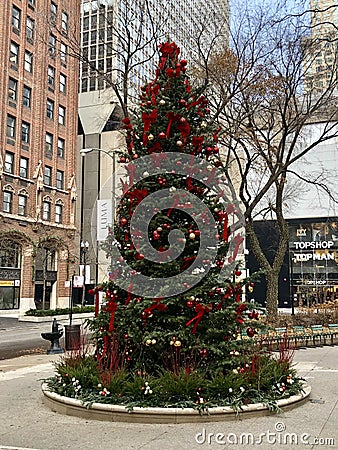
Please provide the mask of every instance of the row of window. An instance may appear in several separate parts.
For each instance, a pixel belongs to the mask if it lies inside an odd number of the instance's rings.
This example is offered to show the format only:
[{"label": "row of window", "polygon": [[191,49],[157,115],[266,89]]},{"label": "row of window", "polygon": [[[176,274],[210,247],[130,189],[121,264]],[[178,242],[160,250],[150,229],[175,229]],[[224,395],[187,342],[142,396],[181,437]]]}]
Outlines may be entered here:
[{"label": "row of window", "polygon": [[[11,115],[7,115],[7,121],[6,134],[8,138],[15,140],[16,138],[17,118]],[[22,120],[21,125],[21,144],[29,145],[31,138],[31,124]],[[53,156],[54,138],[53,134],[46,132],[45,139],[45,154],[50,160]],[[61,138],[58,138],[57,143],[57,156],[64,159],[65,147],[65,140]],[[65,108],[59,105],[58,119],[60,124],[65,125]],[[52,107],[52,102],[47,99],[47,117],[53,114],[53,109],[48,109]]]},{"label": "row of window", "polygon": [[[11,40],[10,47],[10,63],[15,66],[19,64],[19,60],[20,46],[15,42]],[[33,55],[31,51],[25,50],[24,55],[24,70],[32,74],[33,70]],[[67,45],[61,42],[60,45],[60,59],[64,66],[67,62]],[[52,57],[56,55],[56,38],[54,35],[50,35],[49,44],[49,53]]]},{"label": "row of window", "polygon": [[[14,154],[10,152],[6,152],[5,157],[4,173],[14,175]],[[24,157],[20,157],[20,162],[19,171],[20,177],[28,179],[29,177],[29,159]],[[52,167],[46,165],[44,171],[44,184],[47,186],[52,186],[53,178]],[[60,170],[56,170],[56,188],[62,190],[64,189],[64,172]]]},{"label": "row of window", "polygon": [[[8,83],[8,96],[9,100],[17,102],[19,92],[18,91],[18,85],[19,87],[18,81],[14,78],[10,77]],[[32,89],[24,84],[22,94],[22,102],[25,107],[30,108],[32,99]],[[48,72],[48,85],[55,88],[55,69],[49,65]],[[59,80],[59,89],[61,93],[66,93],[66,88],[67,78],[64,74],[60,73]]]},{"label": "row of window", "polygon": [[[67,33],[68,31],[68,14],[64,11],[62,11],[61,14],[61,28],[64,33]],[[56,22],[57,20],[58,10],[58,6],[53,2],[51,2],[50,5],[50,18],[52,22]]]},{"label": "row of window", "polygon": [[[22,19],[22,14],[20,9],[14,5],[12,7],[12,25],[14,29],[20,32]],[[33,19],[28,16],[26,18],[26,39],[32,41],[34,38],[34,33],[35,23]]]},{"label": "row of window", "polygon": [[[13,211],[13,203],[14,193],[10,190],[4,190],[3,195],[3,211],[12,215]],[[24,194],[19,194],[18,197],[17,214],[24,217],[27,216],[28,195]],[[51,221],[52,203],[49,199],[42,201],[42,219],[46,221]],[[55,222],[61,224],[63,217],[63,205],[58,203],[55,206]]]},{"label": "row of window", "polygon": [[[22,17],[22,12],[17,6],[13,5],[12,8],[12,25],[16,30],[20,31],[21,27]],[[61,28],[64,33],[68,33],[68,15],[65,11],[61,11]],[[57,5],[53,1],[50,4],[50,17],[51,21],[55,23],[57,19],[58,9]],[[34,31],[34,21],[27,16],[28,19],[31,26],[30,29]],[[35,0],[29,0],[30,5],[35,5]],[[27,34],[27,26],[28,20],[26,22],[26,36]]]}]

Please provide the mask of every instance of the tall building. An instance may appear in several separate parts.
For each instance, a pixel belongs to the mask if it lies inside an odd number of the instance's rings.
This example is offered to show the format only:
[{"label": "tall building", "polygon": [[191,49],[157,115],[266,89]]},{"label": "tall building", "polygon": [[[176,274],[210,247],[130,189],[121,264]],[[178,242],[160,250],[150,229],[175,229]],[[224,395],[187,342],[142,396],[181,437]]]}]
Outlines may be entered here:
[{"label": "tall building", "polygon": [[74,250],[76,199],[77,112],[78,102],[78,60],[70,57],[69,45],[79,35],[80,13],[80,0],[3,0],[0,9],[0,100],[2,107],[0,111],[0,310],[20,314],[31,308],[51,308],[68,306],[70,292],[67,281],[74,270]]},{"label": "tall building", "polygon": [[337,38],[338,34],[337,30],[338,20],[338,5],[332,0],[310,0],[311,17],[310,22],[311,32],[310,36],[304,39],[304,62],[303,66],[304,74],[304,88],[305,92],[311,92],[320,94],[324,93],[336,84],[337,80]]},{"label": "tall building", "polygon": [[196,32],[203,24],[205,31],[203,45],[209,46],[208,38],[212,39],[218,34],[223,41],[228,42],[228,29],[229,7],[228,0],[211,0],[207,2],[199,0],[169,1],[149,0],[82,0],[81,11],[81,48],[83,57],[80,65],[79,126],[79,149],[88,148],[99,149],[86,155],[79,166],[79,187],[81,201],[78,205],[78,212],[80,236],[83,242],[89,242],[87,279],[86,283],[91,286],[107,277],[108,262],[98,244],[105,236],[100,229],[102,216],[108,215],[107,224],[112,224],[113,212],[101,209],[107,206],[117,189],[118,175],[111,179],[112,173],[116,162],[115,151],[125,144],[119,132],[120,123],[123,114],[114,86],[116,86],[123,98],[123,81],[126,63],[131,68],[128,76],[130,97],[138,97],[140,87],[154,76],[154,68],[157,63],[157,45],[168,39],[174,41],[180,47],[182,57],[190,60],[196,47]]}]

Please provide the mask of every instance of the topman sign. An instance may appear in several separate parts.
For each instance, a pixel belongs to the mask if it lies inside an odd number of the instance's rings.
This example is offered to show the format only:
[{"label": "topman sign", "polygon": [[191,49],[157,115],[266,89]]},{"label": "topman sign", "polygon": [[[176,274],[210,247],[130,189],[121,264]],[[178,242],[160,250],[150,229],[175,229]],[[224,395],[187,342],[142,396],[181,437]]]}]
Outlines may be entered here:
[{"label": "topman sign", "polygon": [[297,250],[301,250],[320,249],[329,249],[333,247],[335,242],[331,241],[309,241],[301,242],[297,241],[292,243],[294,244],[294,245]]}]

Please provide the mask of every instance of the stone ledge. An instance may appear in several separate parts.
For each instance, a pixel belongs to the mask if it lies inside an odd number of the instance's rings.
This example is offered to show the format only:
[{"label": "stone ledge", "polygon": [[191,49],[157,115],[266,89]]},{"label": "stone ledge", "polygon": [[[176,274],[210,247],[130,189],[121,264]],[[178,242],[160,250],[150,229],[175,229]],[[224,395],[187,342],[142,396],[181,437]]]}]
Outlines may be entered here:
[{"label": "stone ledge", "polygon": [[[38,316],[20,316],[17,321],[31,322],[35,323],[52,322],[54,318],[56,318],[58,322],[66,321],[68,320],[69,322],[69,314],[64,314],[60,315]],[[72,316],[72,320],[81,320],[81,319],[85,320],[89,318],[93,318],[94,317],[94,313],[92,312],[88,312],[90,313],[73,313]]]},{"label": "stone ledge", "polygon": [[[214,422],[225,421],[272,414],[263,403],[252,404],[242,407],[242,411],[237,413],[230,407],[218,407],[209,409],[209,413],[201,416],[197,411],[192,408],[147,408],[135,407],[130,413],[123,405],[113,405],[97,403],[93,403],[90,408],[86,408],[81,401],[71,398],[65,397],[49,391],[47,384],[42,384],[43,399],[44,403],[53,411],[62,414],[88,419],[115,422],[138,423],[168,423],[172,424]],[[308,384],[304,384],[304,393],[292,396],[287,399],[282,399],[277,401],[277,405],[284,411],[289,410],[302,404],[307,400],[311,392],[311,388]]]}]

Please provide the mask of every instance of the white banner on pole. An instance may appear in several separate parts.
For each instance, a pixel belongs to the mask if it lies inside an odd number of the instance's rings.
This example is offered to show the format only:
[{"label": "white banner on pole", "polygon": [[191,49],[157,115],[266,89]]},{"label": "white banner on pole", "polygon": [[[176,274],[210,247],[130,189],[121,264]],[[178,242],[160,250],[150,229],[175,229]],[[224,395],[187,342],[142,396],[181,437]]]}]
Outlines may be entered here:
[{"label": "white banner on pole", "polygon": [[108,234],[108,228],[112,223],[112,212],[111,199],[107,200],[97,200],[97,241],[103,241],[107,238]]}]

